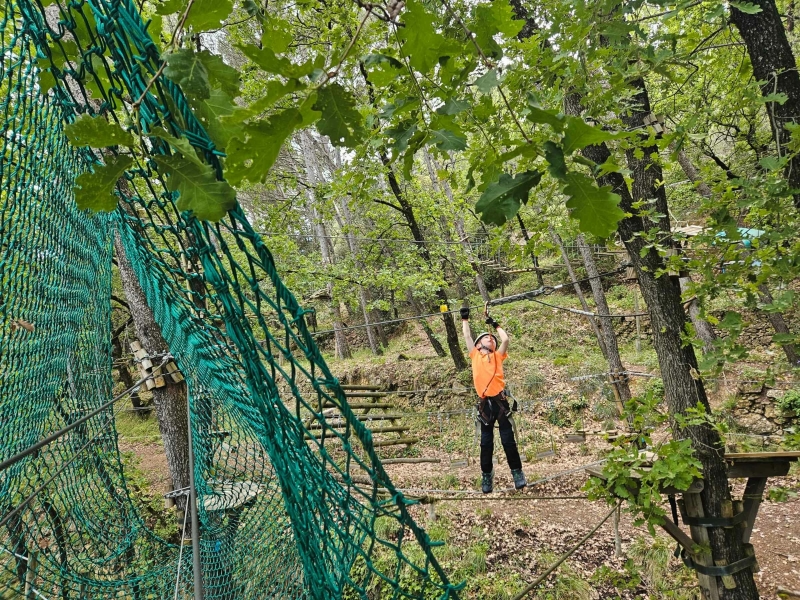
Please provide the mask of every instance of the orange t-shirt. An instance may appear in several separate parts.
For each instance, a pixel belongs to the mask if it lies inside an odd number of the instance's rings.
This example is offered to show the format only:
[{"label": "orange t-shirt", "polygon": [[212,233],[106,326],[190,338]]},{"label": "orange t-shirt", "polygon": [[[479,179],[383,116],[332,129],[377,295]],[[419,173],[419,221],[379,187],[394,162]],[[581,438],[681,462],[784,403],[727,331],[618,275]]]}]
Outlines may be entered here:
[{"label": "orange t-shirt", "polygon": [[494,352],[484,355],[476,346],[469,354],[472,362],[473,381],[478,395],[482,398],[499,394],[505,387],[505,383],[503,369],[503,361],[508,358],[508,353],[501,354]]}]

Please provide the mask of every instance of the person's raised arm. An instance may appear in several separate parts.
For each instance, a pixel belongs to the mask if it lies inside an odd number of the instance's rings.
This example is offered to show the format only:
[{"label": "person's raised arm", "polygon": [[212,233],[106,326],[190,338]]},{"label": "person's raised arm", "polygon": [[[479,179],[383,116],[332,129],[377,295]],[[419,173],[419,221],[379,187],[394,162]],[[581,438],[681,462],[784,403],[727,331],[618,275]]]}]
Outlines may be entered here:
[{"label": "person's raised arm", "polygon": [[462,329],[466,344],[468,353],[471,353],[474,348],[474,342],[471,336],[471,332],[469,322],[469,317],[470,311],[468,307],[464,307],[460,309],[460,315],[462,319]]},{"label": "person's raised arm", "polygon": [[507,333],[502,329],[497,321],[490,316],[487,315],[486,324],[494,327],[497,333],[500,340],[500,344],[497,350],[500,355],[507,353],[508,348],[509,344],[509,337]]},{"label": "person's raised arm", "polygon": [[510,339],[507,333],[498,325],[496,331],[500,340],[500,345],[498,349],[498,353],[502,355],[507,353]]}]

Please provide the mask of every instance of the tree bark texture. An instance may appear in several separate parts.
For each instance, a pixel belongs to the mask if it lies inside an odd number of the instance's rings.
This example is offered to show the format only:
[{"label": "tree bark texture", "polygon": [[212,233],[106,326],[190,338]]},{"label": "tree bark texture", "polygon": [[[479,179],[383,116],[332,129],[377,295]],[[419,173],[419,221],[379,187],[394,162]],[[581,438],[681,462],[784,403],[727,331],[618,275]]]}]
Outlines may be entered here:
[{"label": "tree bark texture", "polygon": [[708,198],[712,196],[712,191],[708,185],[702,180],[696,167],[687,154],[682,149],[677,152],[677,160],[687,178],[695,184],[695,188],[701,196]]},{"label": "tree bark texture", "polygon": [[[591,312],[576,276],[562,240],[556,231],[551,226],[549,231],[554,242],[559,249],[567,269],[574,288],[584,311]],[[607,359],[608,353],[603,336],[600,331],[596,318],[588,315],[586,315],[587,320],[591,326],[603,355]]]},{"label": "tree bark texture", "polygon": [[[370,323],[370,316],[367,308],[369,301],[367,290],[362,285],[358,285],[358,292],[359,303],[366,327],[365,327],[369,345],[373,355],[378,356],[382,354],[382,349],[377,338],[377,333],[374,328]],[[347,198],[341,198],[341,213],[344,223],[342,224],[348,226],[348,232],[346,237],[350,251],[354,259],[356,266],[360,271],[364,271],[364,264],[359,258],[359,244],[352,232],[354,222]]]},{"label": "tree bark texture", "polygon": [[[800,121],[800,77],[795,59],[776,5],[775,0],[753,0],[753,4],[761,8],[760,12],[753,14],[747,14],[732,6],[730,10],[730,20],[737,28],[746,46],[753,68],[754,77],[761,83],[762,96],[784,93],[787,99],[782,105],[776,102],[767,102],[766,107],[778,153],[782,155],[787,153],[786,145],[790,139],[790,133],[785,125]],[[786,174],[790,187],[795,190],[794,201],[796,208],[800,210],[800,165],[800,156],[794,156],[786,167]]]},{"label": "tree bark texture", "polygon": [[[537,256],[533,253],[531,255],[533,264],[536,271],[537,281],[540,287],[544,287],[544,282],[542,273],[539,267]],[[531,240],[524,222],[521,216],[518,211],[516,216],[524,239],[526,244]]]},{"label": "tree bark texture", "polygon": [[[434,333],[426,319],[420,319],[419,322],[428,339],[431,346],[439,357],[444,357],[447,355],[444,349]],[[413,295],[413,290],[408,289],[408,296],[409,302],[415,312],[419,314],[424,314],[424,309],[417,299],[415,299]]]},{"label": "tree bark texture", "polygon": [[[718,338],[709,322],[703,319],[700,315],[700,306],[698,300],[695,298],[688,303],[688,312],[697,337],[702,343],[704,352],[709,352],[713,347],[714,341]],[[681,277],[679,280],[680,287],[683,294],[687,293],[688,285],[692,280],[688,277]]]},{"label": "tree bark texture", "polygon": [[598,313],[606,351],[606,356],[613,382],[619,394],[619,399],[623,406],[632,398],[627,376],[623,374],[625,370],[620,357],[616,334],[613,328],[612,318],[602,316],[609,315],[610,311],[606,299],[605,294],[591,249],[582,234],[577,236],[576,242],[581,253],[590,283]]},{"label": "tree bark texture", "polygon": [[[407,200],[400,187],[388,157],[384,150],[379,153],[385,171],[389,185],[415,241],[417,241],[421,255],[431,269],[435,268],[434,262],[426,245],[424,237],[418,223],[412,206]],[[443,313],[442,318],[445,326],[447,345],[455,366],[459,370],[466,369],[468,365],[461,348],[459,337],[452,315],[448,313]],[[444,289],[440,287],[436,291],[436,298],[443,305],[448,305],[447,295]]]},{"label": "tree bark texture", "polygon": [[[655,165],[638,160],[629,165],[637,182],[633,187],[645,196],[633,196],[620,173],[610,173],[597,178],[599,186],[610,185],[613,192],[620,196],[620,208],[630,215],[618,222],[618,232],[630,256],[639,281],[643,297],[648,306],[653,334],[653,344],[657,354],[665,389],[665,397],[671,415],[684,414],[699,403],[710,413],[710,409],[704,386],[697,370],[697,362],[693,347],[684,344],[682,338],[686,323],[679,285],[667,276],[656,277],[655,273],[663,271],[665,263],[654,247],[648,248],[644,234],[655,225],[637,214],[633,204],[639,199],[657,197],[658,190],[646,187],[645,182],[656,179],[647,169]],[[706,424],[675,428],[677,436],[691,440],[694,454],[701,463],[705,485],[700,495],[706,516],[723,517],[723,505],[731,501],[723,445],[716,430]],[[712,558],[729,564],[746,557],[739,529],[710,528],[709,533]],[[751,600],[759,597],[750,568],[733,575],[737,588],[730,590],[719,585],[721,600]],[[582,155],[598,164],[604,163],[612,155],[606,144],[583,148]],[[580,98],[574,93],[565,98],[565,113],[578,116],[582,113]],[[665,209],[658,226],[663,231],[670,231],[668,214]],[[666,209],[665,195],[662,206]]]},{"label": "tree bark texture", "polygon": [[[454,227],[459,238],[460,244],[475,274],[476,285],[485,303],[490,300],[484,280],[477,263],[466,235],[462,218],[458,217],[454,221]],[[434,159],[426,149],[424,156],[430,180],[435,191],[443,193],[448,200],[451,207],[455,207],[455,200],[449,182],[445,180],[440,182],[437,175],[437,171],[439,166]],[[462,290],[459,294],[461,298],[466,297]],[[463,290],[459,277],[458,286]],[[446,232],[448,227],[444,222],[443,225]],[[450,239],[449,233],[446,239]]]},{"label": "tree bark texture", "polygon": [[[153,400],[168,466],[174,489],[181,489],[189,486],[189,434],[187,396],[187,387],[185,382],[175,383],[167,381],[166,386],[152,389]],[[115,235],[115,247],[118,266],[123,287],[130,309],[138,339],[144,348],[153,359],[154,366],[161,362],[160,356],[170,351],[163,337],[120,241],[119,237]],[[185,508],[185,495],[179,498],[180,511]]]},{"label": "tree bark texture", "polygon": [[[767,312],[766,315],[776,333],[781,334],[789,334],[791,333],[782,314],[775,312]],[[800,357],[794,344],[786,343],[788,344],[780,344],[791,367],[800,367]],[[766,304],[772,304],[774,300],[769,289],[766,284],[759,285],[759,295],[762,301]]]},{"label": "tree bark texture", "polygon": [[[331,267],[335,264],[334,254],[324,223],[318,213],[315,206],[316,199],[314,195],[314,188],[320,179],[316,155],[308,133],[307,132],[301,135],[301,145],[306,173],[306,179],[308,184],[307,195],[309,202],[309,214],[319,245],[323,264]],[[339,302],[334,296],[333,283],[330,279],[326,284],[326,289],[330,298],[330,304],[334,319],[335,356],[340,359],[350,358],[351,354],[344,330]]]}]

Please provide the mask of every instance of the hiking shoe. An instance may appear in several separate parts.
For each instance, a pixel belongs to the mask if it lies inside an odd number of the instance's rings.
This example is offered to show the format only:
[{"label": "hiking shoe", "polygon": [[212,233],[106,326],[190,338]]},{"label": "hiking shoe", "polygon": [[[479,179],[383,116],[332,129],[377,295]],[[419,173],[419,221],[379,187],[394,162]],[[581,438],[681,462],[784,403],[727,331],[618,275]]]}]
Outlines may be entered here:
[{"label": "hiking shoe", "polygon": [[515,487],[518,490],[524,488],[527,484],[525,476],[522,469],[512,469],[511,472],[513,479]]},{"label": "hiking shoe", "polygon": [[493,492],[493,471],[488,473],[482,473],[482,492],[486,494]]}]

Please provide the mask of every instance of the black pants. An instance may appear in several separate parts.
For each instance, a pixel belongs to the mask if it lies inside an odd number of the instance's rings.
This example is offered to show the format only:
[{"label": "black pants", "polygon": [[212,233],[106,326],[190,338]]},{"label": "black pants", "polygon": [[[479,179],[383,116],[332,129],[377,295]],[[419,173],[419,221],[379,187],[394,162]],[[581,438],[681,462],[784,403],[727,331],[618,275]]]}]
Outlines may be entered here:
[{"label": "black pants", "polygon": [[480,459],[482,472],[487,473],[493,471],[494,428],[495,422],[498,423],[501,441],[510,470],[522,469],[521,461],[511,422],[508,420],[511,413],[508,402],[502,392],[497,396],[480,400],[479,411],[481,415],[481,448]]}]

